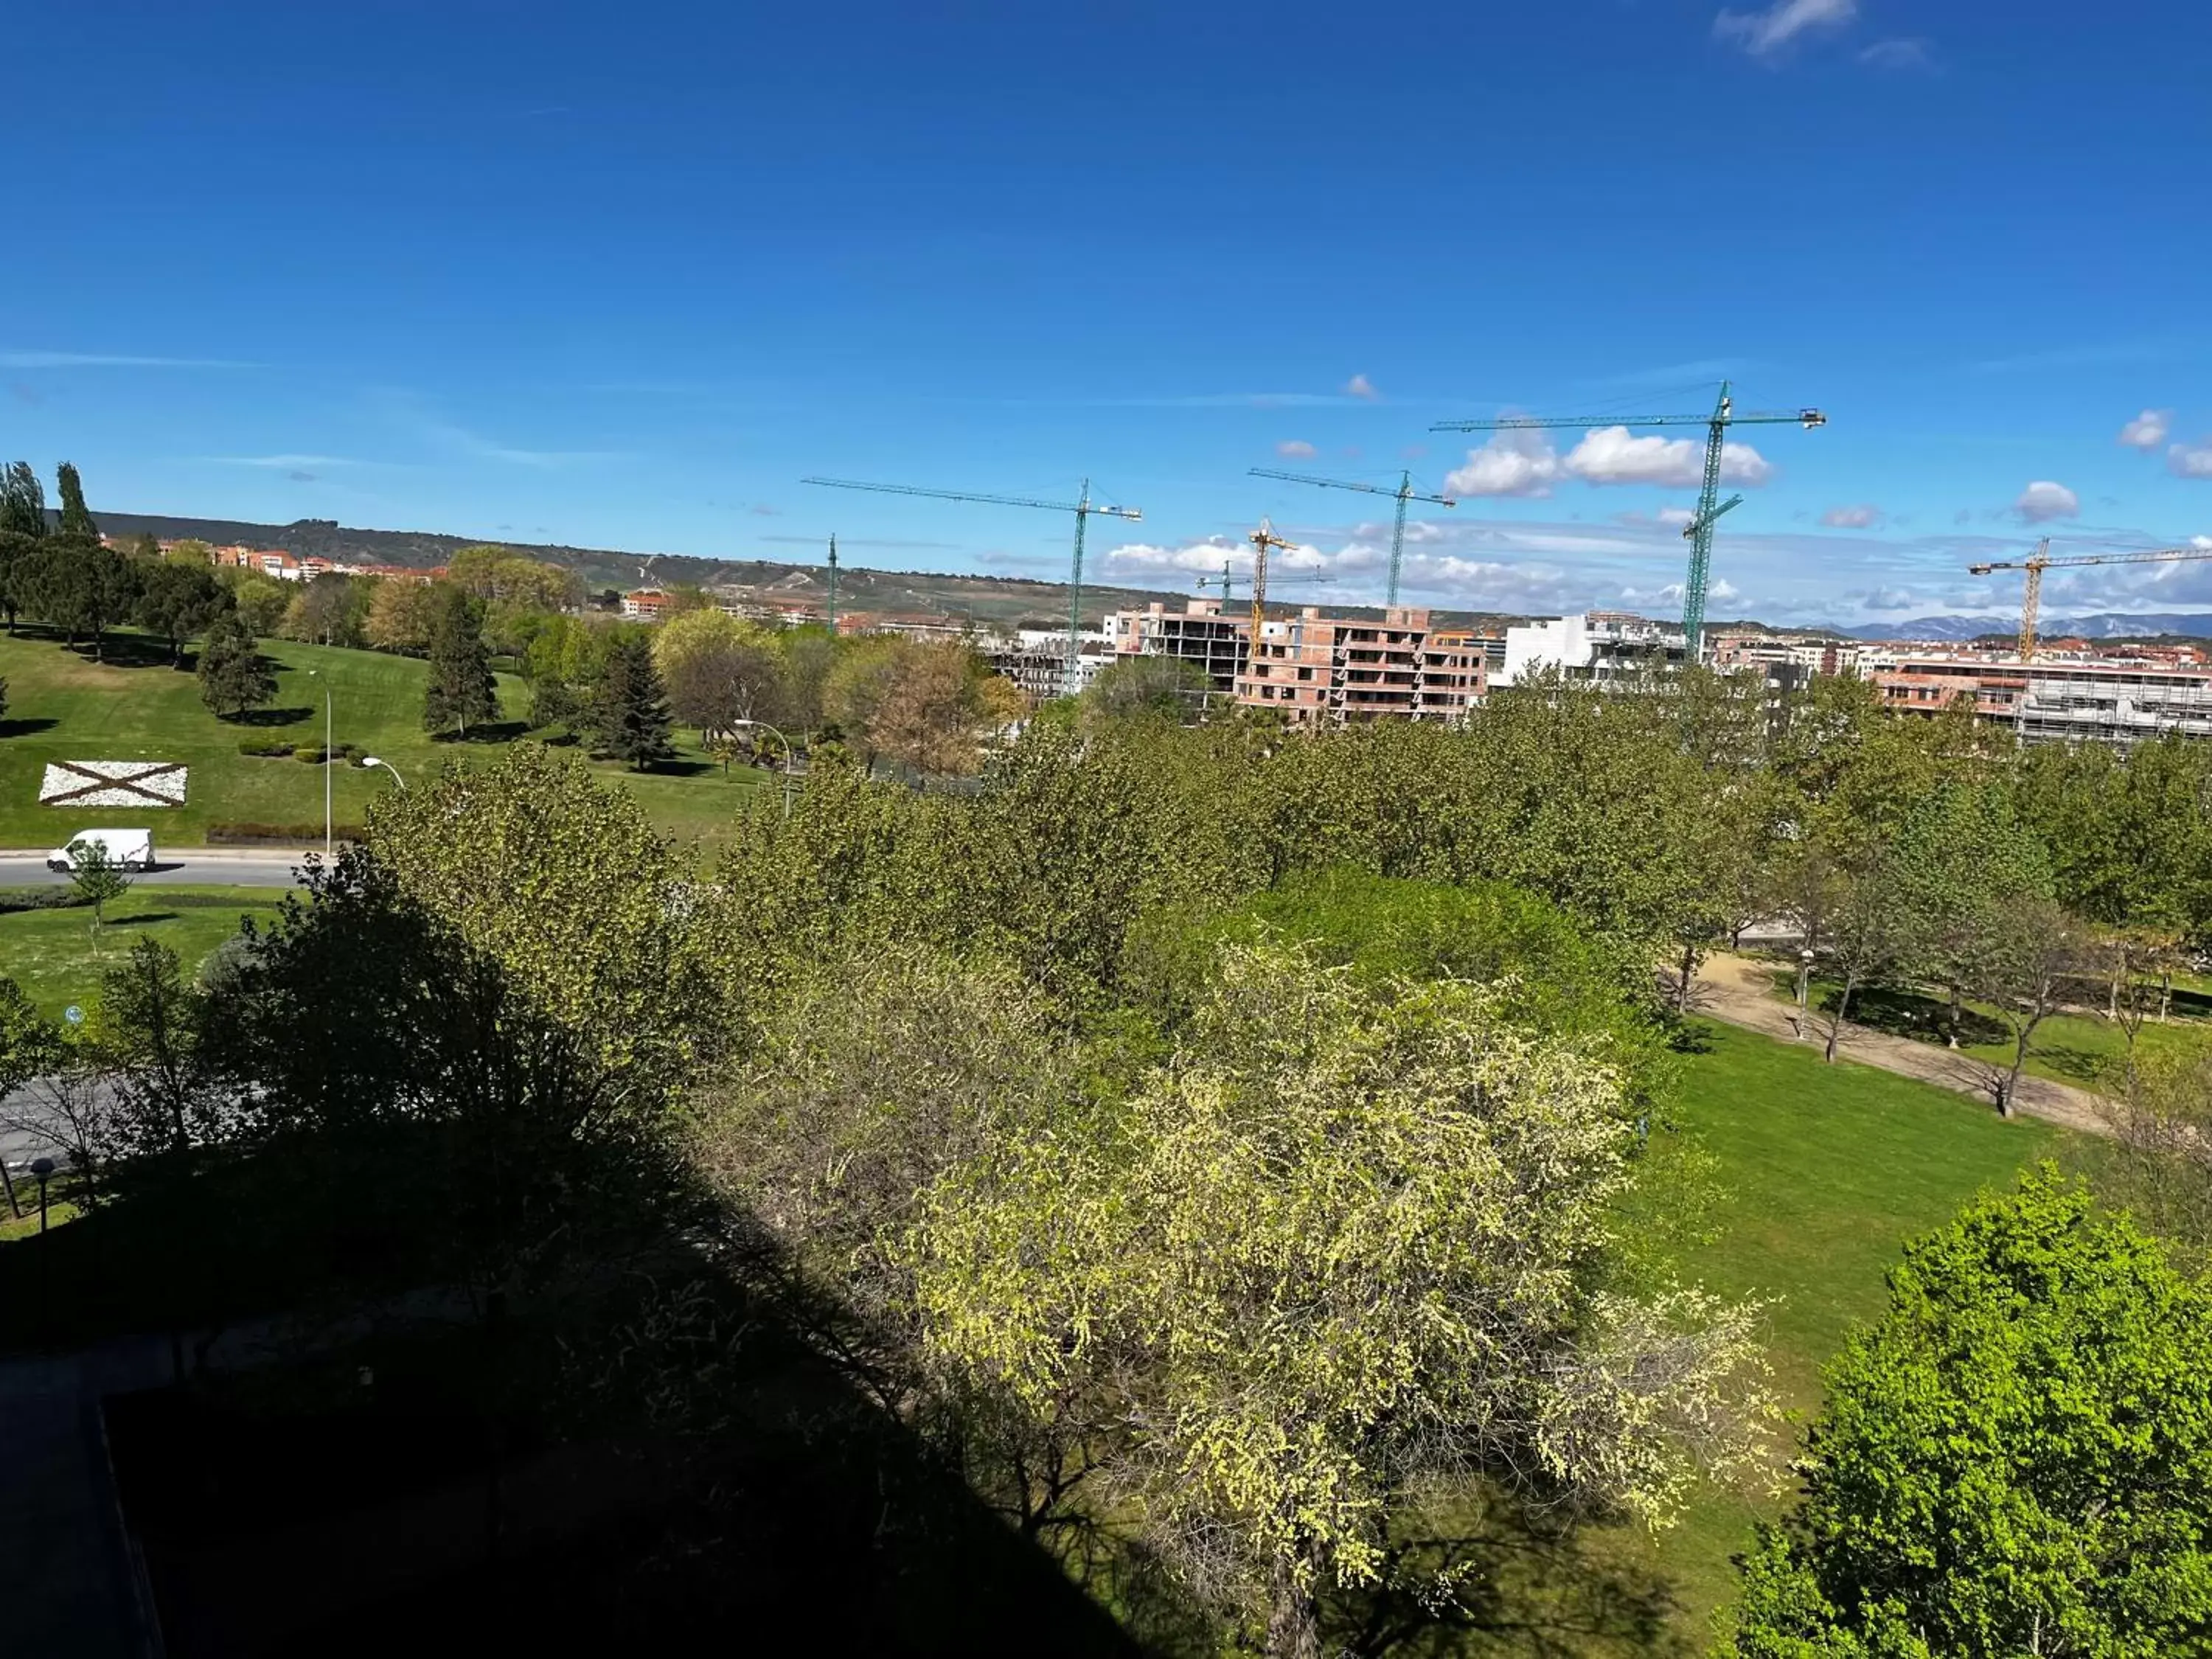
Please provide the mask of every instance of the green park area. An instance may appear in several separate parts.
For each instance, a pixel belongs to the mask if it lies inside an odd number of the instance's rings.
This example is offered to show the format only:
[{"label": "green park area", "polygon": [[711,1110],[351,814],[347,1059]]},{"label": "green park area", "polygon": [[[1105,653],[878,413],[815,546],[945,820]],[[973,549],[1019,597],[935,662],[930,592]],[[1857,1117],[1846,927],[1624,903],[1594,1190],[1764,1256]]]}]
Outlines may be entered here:
[{"label": "green park area", "polygon": [[[468,741],[434,739],[422,728],[428,665],[418,658],[268,638],[260,646],[275,669],[278,692],[270,706],[235,720],[220,720],[204,705],[196,677],[168,666],[166,644],[123,630],[109,635],[102,663],[38,632],[0,637],[0,679],[6,682],[6,711],[0,718],[0,847],[44,850],[95,824],[151,828],[158,848],[205,845],[220,826],[262,825],[319,830],[325,812],[323,767],[291,757],[245,756],[241,743],[321,748],[328,690],[334,744],[386,759],[411,787],[426,784],[448,763],[480,763],[525,738],[526,690],[514,676],[497,678],[503,720]],[[728,772],[677,735],[675,757],[657,773],[629,773],[617,762],[595,764],[634,793],[659,828],[684,837],[714,837],[749,799],[757,775],[741,766]],[[180,808],[41,806],[40,784],[48,763],[109,760],[172,762],[188,768],[187,799]],[[390,773],[342,761],[331,771],[331,812],[338,825],[357,825],[374,797],[396,787]]]},{"label": "green park area", "polygon": [[[275,915],[281,895],[267,888],[145,884],[106,904],[104,923],[95,926],[93,908],[79,904],[15,907],[18,896],[0,892],[0,971],[16,982],[41,1013],[55,1018],[70,1004],[87,1007],[98,994],[102,973],[125,958],[141,938],[155,939],[175,953],[185,971],[191,973],[249,916],[264,921]],[[25,898],[60,896],[49,890],[20,896]]]},{"label": "green park area", "polygon": [[[1712,1159],[1716,1196],[1704,1240],[1681,1251],[1681,1276],[1723,1296],[1771,1298],[1766,1340],[1778,1391],[1800,1424],[1820,1406],[1820,1373],[1854,1324],[1876,1316],[1885,1304],[1885,1278],[1905,1241],[1938,1228],[1982,1188],[2007,1187],[2022,1166],[2064,1152],[2066,1133],[2028,1120],[2005,1121],[1971,1099],[1863,1065],[1824,1065],[1817,1052],[1724,1025],[1698,1024],[1698,1049],[1686,1063],[1675,1120]],[[1613,1534],[1622,1559],[1658,1574],[1677,1603],[1672,1626],[1693,1645],[1735,1583],[1729,1559],[1748,1545],[1753,1520],[1779,1516],[1782,1502],[1710,1489],[1698,1494],[1681,1524],[1652,1542],[1632,1530]]]}]

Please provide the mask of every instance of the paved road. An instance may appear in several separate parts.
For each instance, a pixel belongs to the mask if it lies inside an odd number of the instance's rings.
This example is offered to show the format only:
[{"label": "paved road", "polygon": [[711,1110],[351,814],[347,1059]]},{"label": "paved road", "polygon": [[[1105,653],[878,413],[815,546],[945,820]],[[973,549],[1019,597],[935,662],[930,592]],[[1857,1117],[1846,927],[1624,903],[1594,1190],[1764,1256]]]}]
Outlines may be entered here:
[{"label": "paved road", "polygon": [[[134,872],[132,879],[150,884],[289,887],[295,884],[295,870],[308,854],[304,849],[185,848],[161,851],[158,868],[149,872]],[[66,884],[68,874],[47,870],[45,852],[0,850],[0,888]]]}]

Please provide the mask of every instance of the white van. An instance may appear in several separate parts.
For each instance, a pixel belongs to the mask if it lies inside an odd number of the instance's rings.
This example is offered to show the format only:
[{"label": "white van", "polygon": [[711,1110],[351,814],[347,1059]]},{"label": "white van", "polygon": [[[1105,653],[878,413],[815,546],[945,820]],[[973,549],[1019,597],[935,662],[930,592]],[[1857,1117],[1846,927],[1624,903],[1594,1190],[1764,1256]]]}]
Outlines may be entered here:
[{"label": "white van", "polygon": [[155,857],[151,830],[141,829],[89,830],[77,833],[66,845],[51,851],[46,862],[51,871],[67,872],[76,868],[76,850],[90,843],[101,848],[109,865],[125,868],[150,871],[155,867]]}]

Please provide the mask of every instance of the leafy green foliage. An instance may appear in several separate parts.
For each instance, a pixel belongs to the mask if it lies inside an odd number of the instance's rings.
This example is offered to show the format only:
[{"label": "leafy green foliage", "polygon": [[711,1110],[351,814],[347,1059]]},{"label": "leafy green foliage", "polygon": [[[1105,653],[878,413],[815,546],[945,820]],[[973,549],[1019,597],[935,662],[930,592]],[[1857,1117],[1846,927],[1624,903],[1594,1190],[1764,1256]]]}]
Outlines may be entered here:
[{"label": "leafy green foliage", "polygon": [[182,667],[184,641],[206,631],[236,604],[233,596],[218,583],[208,568],[176,562],[143,562],[137,574],[137,594],[132,618],[138,625],[169,641],[173,665]]},{"label": "leafy green foliage", "polygon": [[616,639],[609,645],[593,705],[595,733],[599,748],[636,770],[649,769],[673,757],[670,738],[672,720],[648,640],[637,635]]},{"label": "leafy green foliage", "polygon": [[240,615],[234,611],[221,617],[210,628],[199,654],[197,672],[202,700],[219,717],[232,719],[246,710],[264,706],[276,695],[275,675],[258,649],[258,641]]},{"label": "leafy green foliage", "polygon": [[1890,1311],[1855,1339],[1831,1373],[1831,1403],[1813,1431],[1804,1498],[1784,1528],[1765,1530],[1750,1559],[1731,1651],[1758,1659],[1880,1655],[1916,1659],[2056,1654],[2133,1659],[2212,1650],[2212,1301],[2126,1220],[2098,1217],[2082,1191],[2047,1176],[1971,1208],[1954,1224],[1911,1246],[1892,1278]]},{"label": "leafy green foliage", "polygon": [[94,908],[95,929],[104,924],[105,906],[126,895],[134,884],[124,868],[111,858],[103,842],[82,839],[70,845],[71,884],[80,902],[90,905]]},{"label": "leafy green foliage", "polygon": [[432,623],[428,645],[429,676],[425,688],[422,722],[424,731],[465,735],[472,720],[480,726],[497,717],[497,694],[482,631],[482,604],[460,588],[448,588],[441,592]]},{"label": "leafy green foliage", "polygon": [[60,503],[57,527],[59,536],[97,542],[100,533],[97,525],[87,506],[78,471],[73,464],[64,460],[57,469],[57,483]]},{"label": "leafy green foliage", "polygon": [[26,461],[10,462],[0,481],[0,531],[33,539],[44,538],[48,531],[43,487],[35,471]]}]

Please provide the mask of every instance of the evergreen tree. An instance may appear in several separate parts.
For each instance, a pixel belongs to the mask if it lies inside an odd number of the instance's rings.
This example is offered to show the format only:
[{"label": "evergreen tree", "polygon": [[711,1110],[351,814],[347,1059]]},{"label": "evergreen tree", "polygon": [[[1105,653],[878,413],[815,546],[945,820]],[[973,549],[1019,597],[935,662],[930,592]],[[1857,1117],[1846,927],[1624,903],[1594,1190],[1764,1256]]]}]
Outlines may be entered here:
[{"label": "evergreen tree", "polygon": [[98,526],[86,504],[79,474],[72,463],[65,461],[59,464],[57,477],[60,503],[58,530],[62,535],[88,538],[96,541],[100,535]]},{"label": "evergreen tree", "polygon": [[601,748],[629,763],[633,769],[645,769],[673,758],[669,738],[672,718],[648,641],[641,635],[617,640],[610,649],[603,672],[597,708],[598,736]]},{"label": "evergreen tree", "polygon": [[172,647],[172,666],[183,667],[182,644],[187,636],[206,630],[220,617],[234,608],[233,599],[206,568],[156,561],[149,563],[137,561],[138,592],[133,620],[143,628],[167,638]]},{"label": "evergreen tree", "polygon": [[48,529],[41,482],[27,461],[11,462],[0,483],[0,530],[36,538],[44,536]]},{"label": "evergreen tree", "polygon": [[428,650],[429,668],[423,714],[424,729],[434,733],[452,730],[464,738],[472,720],[481,725],[495,718],[498,711],[495,687],[482,631],[482,606],[459,587],[441,592],[431,627]]},{"label": "evergreen tree", "polygon": [[224,616],[210,631],[199,655],[198,672],[204,703],[221,718],[233,718],[246,709],[264,706],[274,697],[276,689],[274,676],[258,648],[258,640],[235,613]]}]

